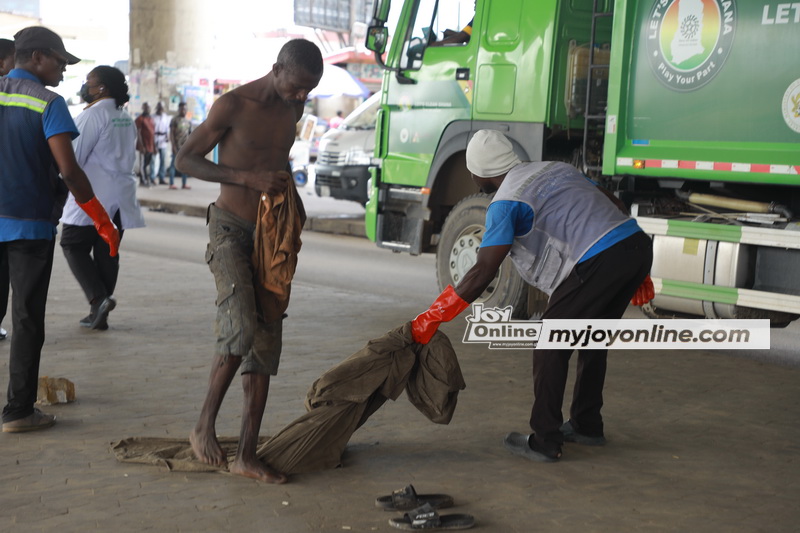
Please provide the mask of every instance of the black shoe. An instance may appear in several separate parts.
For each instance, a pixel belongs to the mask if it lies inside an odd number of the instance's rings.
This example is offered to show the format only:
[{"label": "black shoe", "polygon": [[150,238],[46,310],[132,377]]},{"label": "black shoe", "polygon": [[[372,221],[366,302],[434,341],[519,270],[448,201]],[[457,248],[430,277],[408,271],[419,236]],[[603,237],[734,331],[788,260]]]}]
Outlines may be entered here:
[{"label": "black shoe", "polygon": [[555,462],[559,460],[561,456],[560,446],[554,445],[554,450],[546,450],[538,445],[535,440],[530,438],[533,435],[528,435],[512,432],[507,435],[504,439],[504,446],[515,455],[519,455],[538,462]]},{"label": "black shoe", "polygon": [[10,422],[6,422],[2,424],[2,431],[7,433],[26,432],[35,431],[52,427],[56,422],[56,416],[43,413],[38,408],[34,408],[34,412],[26,417]]},{"label": "black shoe", "polygon": [[577,432],[569,419],[560,428],[560,430],[563,435],[566,442],[571,442],[591,446],[604,446],[607,442],[606,438],[602,435],[598,436],[589,436]]},{"label": "black shoe", "polygon": [[107,319],[109,314],[116,306],[116,301],[111,295],[102,300],[96,310],[92,314],[92,323],[88,326],[92,329],[104,330],[108,328]]},{"label": "black shoe", "polygon": [[[80,320],[80,326],[86,328],[91,328],[94,320],[94,314],[90,314]],[[106,320],[98,324],[94,329],[103,331],[108,329],[108,324]]]}]

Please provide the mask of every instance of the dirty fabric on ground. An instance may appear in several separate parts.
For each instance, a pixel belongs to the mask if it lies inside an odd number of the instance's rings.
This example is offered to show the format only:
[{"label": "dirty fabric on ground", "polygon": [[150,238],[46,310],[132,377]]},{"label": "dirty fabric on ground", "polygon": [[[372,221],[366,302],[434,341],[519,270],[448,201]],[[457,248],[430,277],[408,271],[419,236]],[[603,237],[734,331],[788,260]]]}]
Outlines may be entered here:
[{"label": "dirty fabric on ground", "polygon": [[[415,344],[411,337],[410,322],[380,337],[369,341],[366,346],[323,374],[312,386],[306,397],[307,412],[258,447],[258,457],[273,468],[287,474],[297,474],[332,468],[340,465],[342,454],[353,433],[388,399],[396,400],[405,389],[409,401],[433,423],[449,424],[456,406],[458,392],[466,387],[454,349],[444,333],[438,331],[427,345]],[[119,461],[155,464],[182,471],[211,471],[219,469],[195,460],[187,439],[135,438],[113,443],[112,448]],[[219,439],[231,462],[236,449],[236,438]]]},{"label": "dirty fabric on ground", "polygon": [[307,395],[306,406],[308,412],[290,424],[258,450],[258,457],[277,470],[286,473],[301,473],[336,467],[340,464],[341,454],[354,431],[388,399],[396,400],[404,389],[411,403],[434,423],[448,424],[455,410],[458,391],[466,388],[454,350],[445,334],[437,334],[428,345],[414,344],[408,323],[379,338],[369,341],[365,347],[325,373],[314,383]]},{"label": "dirty fabric on ground", "polygon": [[[165,467],[171,471],[180,471],[209,472],[223,470],[218,467],[200,462],[195,458],[188,439],[170,438],[133,437],[120,440],[112,444],[112,450],[119,461],[125,462],[156,465]],[[228,457],[229,462],[233,462],[238,444],[238,437],[218,437],[220,444]],[[262,436],[259,440],[259,445],[263,445],[268,439]]]}]

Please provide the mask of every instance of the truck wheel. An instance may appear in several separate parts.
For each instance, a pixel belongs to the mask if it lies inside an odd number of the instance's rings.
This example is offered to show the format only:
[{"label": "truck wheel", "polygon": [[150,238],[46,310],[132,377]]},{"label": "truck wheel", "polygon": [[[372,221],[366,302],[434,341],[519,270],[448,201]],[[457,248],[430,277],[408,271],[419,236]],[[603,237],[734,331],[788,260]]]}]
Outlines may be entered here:
[{"label": "truck wheel", "polygon": [[[491,200],[487,195],[477,194],[462,199],[452,210],[445,221],[437,248],[437,280],[442,291],[448,284],[455,287],[476,262],[477,254],[485,229],[485,212]],[[527,285],[518,274],[510,258],[506,258],[488,288],[476,301],[482,303],[486,306],[503,308],[509,305],[513,306],[513,317],[527,319]]]},{"label": "truck wheel", "polygon": [[306,170],[302,169],[298,169],[293,172],[293,177],[295,184],[299,187],[303,187],[307,184],[308,180],[308,175]]}]

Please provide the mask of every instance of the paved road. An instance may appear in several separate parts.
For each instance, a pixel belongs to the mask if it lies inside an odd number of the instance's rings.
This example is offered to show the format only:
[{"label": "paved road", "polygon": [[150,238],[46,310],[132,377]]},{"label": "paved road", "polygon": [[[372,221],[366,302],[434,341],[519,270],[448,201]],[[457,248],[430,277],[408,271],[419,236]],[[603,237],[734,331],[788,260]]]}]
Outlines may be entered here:
[{"label": "paved road", "polygon": [[[499,444],[505,432],[526,430],[531,399],[529,350],[494,351],[460,342],[465,324],[459,319],[443,327],[455,345],[467,384],[450,426],[429,424],[403,397],[382,407],[353,437],[341,469],[296,476],[287,485],[276,487],[228,475],[170,473],[157,467],[117,463],[109,451],[109,442],[128,436],[186,436],[198,414],[209,370],[214,297],[210,272],[199,259],[135,250],[133,230],[123,241],[122,273],[109,332],[90,332],[76,326],[87,305],[58,251],[51,289],[42,375],[69,377],[76,383],[78,402],[44,408],[60,417],[55,429],[24,435],[0,434],[0,531],[259,531],[291,532],[389,531],[388,514],[373,509],[373,498],[411,482],[421,491],[452,493],[458,505],[450,511],[475,514],[479,530],[490,532],[570,531],[794,532],[800,519],[800,426],[800,370],[712,352],[615,352],[611,357],[605,404],[608,445],[602,449],[568,445],[561,463],[543,465],[512,456]],[[413,283],[434,283],[423,268],[420,279],[400,280],[408,289],[386,294],[366,275],[373,265],[363,239],[309,237],[305,254],[330,256],[330,248],[354,256],[345,263],[360,283],[347,286],[321,282],[318,270],[303,274],[294,287],[281,370],[272,385],[262,434],[273,434],[302,413],[302,401],[309,386],[323,372],[373,338],[413,317],[429,300]],[[220,414],[219,434],[236,436],[240,420],[241,393],[236,382]],[[6,383],[8,342],[0,343],[0,388]],[[416,259],[388,254],[399,261]],[[184,241],[166,234],[167,242]]]},{"label": "paved road", "polygon": [[[401,293],[405,299],[413,299],[423,308],[438,294],[435,271],[435,258],[432,253],[414,257],[381,249],[365,239],[353,239],[346,236],[307,231],[303,235],[304,246],[299,263],[297,276],[299,281],[320,284],[360,292],[365,290],[373,294],[382,294],[392,298]],[[169,213],[147,212],[148,227],[128,232],[124,237],[126,249],[151,255],[196,262],[203,262],[205,246],[208,241],[204,218],[189,216],[178,216]],[[796,322],[786,328],[771,330],[771,350],[749,352],[733,351],[723,352],[732,357],[748,357],[764,361],[800,367],[800,322]],[[306,201],[312,213],[319,217],[352,216],[346,202],[310,197]],[[642,316],[632,308],[626,316],[638,318]]]},{"label": "paved road", "polygon": [[[367,239],[306,231],[302,237],[303,243],[295,279],[299,282],[325,286],[354,292],[384,295],[393,299],[400,295],[423,306],[428,305],[438,292],[436,280],[434,256],[430,253],[416,258],[406,254],[399,254],[377,247]],[[208,236],[204,219],[164,213],[147,213],[148,227],[127,232],[124,236],[125,249],[149,255],[199,263],[203,262]]]},{"label": "paved road", "polygon": [[[148,188],[140,187],[138,191],[138,197],[143,205],[150,207],[167,207],[170,211],[181,212],[191,215],[204,216],[206,206],[215,200],[219,192],[219,185],[194,178],[188,178],[189,190],[171,190],[162,185]],[[323,198],[316,195],[313,184],[313,166],[311,172],[311,180],[306,186],[297,188],[305,206],[306,211],[310,217],[363,217],[365,210],[361,205],[355,202],[327,197]]]}]

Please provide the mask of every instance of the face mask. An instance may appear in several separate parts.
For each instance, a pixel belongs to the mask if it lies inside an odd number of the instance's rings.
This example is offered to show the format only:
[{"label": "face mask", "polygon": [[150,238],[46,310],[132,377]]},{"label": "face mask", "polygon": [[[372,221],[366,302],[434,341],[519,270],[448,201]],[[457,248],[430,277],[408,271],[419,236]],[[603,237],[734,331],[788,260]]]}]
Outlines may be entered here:
[{"label": "face mask", "polygon": [[80,95],[83,100],[87,103],[92,103],[97,98],[90,94],[88,85],[85,82],[81,87],[80,91]]}]

